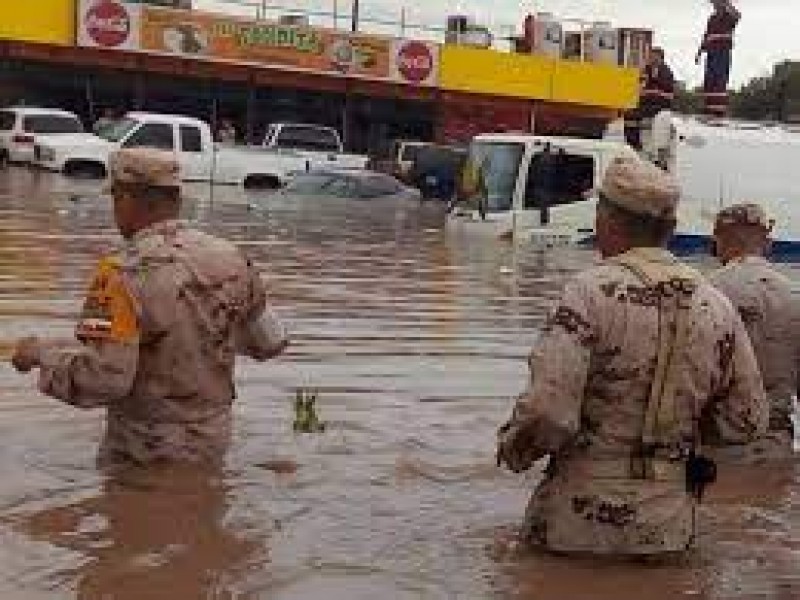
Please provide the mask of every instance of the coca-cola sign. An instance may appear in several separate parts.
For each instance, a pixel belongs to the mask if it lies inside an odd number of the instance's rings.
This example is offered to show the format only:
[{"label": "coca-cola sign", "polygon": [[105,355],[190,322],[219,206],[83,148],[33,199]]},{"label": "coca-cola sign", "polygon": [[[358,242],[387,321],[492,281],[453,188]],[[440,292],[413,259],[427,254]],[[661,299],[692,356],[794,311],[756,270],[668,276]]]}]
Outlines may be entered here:
[{"label": "coca-cola sign", "polygon": [[436,45],[418,41],[401,40],[395,43],[394,54],[394,69],[396,79],[406,83],[421,85],[431,85],[435,81],[438,68],[438,53]]},{"label": "coca-cola sign", "polygon": [[434,59],[432,53],[426,44],[419,42],[408,42],[399,49],[397,59],[398,65],[398,69],[405,79],[411,82],[418,83],[427,79],[431,74],[434,67]]},{"label": "coca-cola sign", "polygon": [[125,44],[129,39],[131,32],[131,18],[125,6],[112,0],[100,0],[90,7],[85,16],[84,26],[87,33],[96,44],[100,46],[114,48]]}]

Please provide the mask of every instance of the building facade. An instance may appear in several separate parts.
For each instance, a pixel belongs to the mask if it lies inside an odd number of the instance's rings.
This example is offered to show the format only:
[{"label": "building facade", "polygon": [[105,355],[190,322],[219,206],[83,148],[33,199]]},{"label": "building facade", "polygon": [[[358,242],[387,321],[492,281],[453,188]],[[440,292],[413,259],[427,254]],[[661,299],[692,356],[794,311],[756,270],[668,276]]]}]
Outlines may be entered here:
[{"label": "building facade", "polygon": [[222,119],[233,121],[243,141],[258,142],[270,121],[300,121],[330,125],[340,130],[350,151],[368,151],[398,137],[464,144],[475,134],[500,131],[531,131],[596,135],[607,122],[638,102],[638,71],[631,68],[551,57],[379,36],[185,10],[191,3],[178,2],[180,9],[118,0],[41,0],[47,10],[0,6],[0,103],[54,104],[75,111],[89,124],[108,108],[120,112],[132,109],[189,114],[209,121],[213,126]]}]

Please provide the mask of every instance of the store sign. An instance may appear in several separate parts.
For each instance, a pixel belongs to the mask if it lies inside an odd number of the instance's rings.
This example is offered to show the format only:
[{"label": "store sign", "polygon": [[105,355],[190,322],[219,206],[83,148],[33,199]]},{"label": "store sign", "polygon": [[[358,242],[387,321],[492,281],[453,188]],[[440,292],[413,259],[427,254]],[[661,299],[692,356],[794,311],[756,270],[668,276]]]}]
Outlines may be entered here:
[{"label": "store sign", "polygon": [[396,40],[393,45],[393,78],[404,83],[420,85],[436,85],[438,81],[439,56],[438,45],[414,40]]},{"label": "store sign", "polygon": [[79,44],[87,46],[112,48],[227,61],[382,80],[391,80],[414,85],[434,85],[438,72],[438,47],[433,44],[375,36],[349,34],[333,30],[242,19],[195,11],[179,10],[127,3],[116,0],[81,0]]},{"label": "store sign", "polygon": [[115,0],[81,0],[79,7],[79,24],[78,41],[79,45],[113,49],[136,50],[139,46],[139,38],[141,6],[119,2]]}]

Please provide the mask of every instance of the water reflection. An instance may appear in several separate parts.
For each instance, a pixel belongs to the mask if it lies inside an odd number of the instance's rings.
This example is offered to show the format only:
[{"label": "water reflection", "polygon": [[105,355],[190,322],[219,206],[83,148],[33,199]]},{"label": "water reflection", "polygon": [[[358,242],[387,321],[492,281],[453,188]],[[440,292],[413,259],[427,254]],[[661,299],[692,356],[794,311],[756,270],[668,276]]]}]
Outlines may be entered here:
[{"label": "water reflection", "polygon": [[116,473],[105,480],[98,494],[73,503],[55,506],[26,516],[17,524],[17,529],[33,541],[47,542],[61,549],[82,556],[81,564],[73,574],[62,572],[59,577],[73,579],[77,598],[119,600],[194,598],[232,598],[239,571],[244,570],[251,564],[267,565],[268,556],[262,541],[249,540],[241,533],[234,533],[225,523],[228,488],[217,474],[163,469],[146,472]]},{"label": "water reflection", "polygon": [[[238,366],[235,440],[223,475],[162,474],[122,478],[101,476],[93,466],[103,415],[63,407],[36,394],[32,381],[0,367],[0,597],[13,599],[198,598],[295,599],[384,598],[521,598],[527,600],[639,599],[704,598],[715,600],[800,598],[797,475],[791,470],[736,474],[709,497],[703,549],[696,561],[684,566],[602,566],[518,554],[513,535],[538,474],[520,478],[494,468],[494,432],[527,378],[525,359],[546,311],[568,277],[596,259],[587,251],[538,252],[530,248],[446,236],[441,207],[427,203],[414,210],[384,210],[346,202],[320,204],[243,196],[234,189],[192,186],[186,214],[204,228],[236,241],[262,269],[278,312],[291,326],[294,343],[288,355],[268,367],[246,362]],[[68,335],[93,261],[117,242],[107,201],[97,184],[14,170],[0,175],[0,349],[22,334]],[[297,387],[319,388],[318,409],[329,428],[317,436],[292,432],[292,400]]]}]

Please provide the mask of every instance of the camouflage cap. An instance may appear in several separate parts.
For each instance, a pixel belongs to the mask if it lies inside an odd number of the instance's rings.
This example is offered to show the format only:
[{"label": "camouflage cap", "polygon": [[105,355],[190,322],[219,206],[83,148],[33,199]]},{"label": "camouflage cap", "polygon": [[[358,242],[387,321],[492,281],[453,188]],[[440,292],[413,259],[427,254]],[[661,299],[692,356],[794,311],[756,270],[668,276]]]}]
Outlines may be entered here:
[{"label": "camouflage cap", "polygon": [[680,189],[675,178],[651,163],[631,154],[625,154],[615,158],[607,169],[599,194],[607,201],[630,212],[665,220],[675,218],[680,197]]},{"label": "camouflage cap", "polygon": [[727,226],[750,226],[762,228],[767,231],[771,231],[776,221],[769,219],[764,209],[760,205],[753,203],[740,203],[725,208],[719,212],[716,218],[716,227]]},{"label": "camouflage cap", "polygon": [[157,187],[180,187],[179,166],[173,153],[158,150],[141,148],[123,149],[112,154],[109,161],[109,178],[111,182],[124,183],[132,183]]}]

